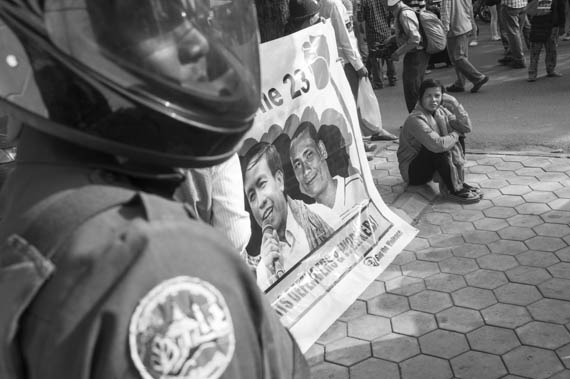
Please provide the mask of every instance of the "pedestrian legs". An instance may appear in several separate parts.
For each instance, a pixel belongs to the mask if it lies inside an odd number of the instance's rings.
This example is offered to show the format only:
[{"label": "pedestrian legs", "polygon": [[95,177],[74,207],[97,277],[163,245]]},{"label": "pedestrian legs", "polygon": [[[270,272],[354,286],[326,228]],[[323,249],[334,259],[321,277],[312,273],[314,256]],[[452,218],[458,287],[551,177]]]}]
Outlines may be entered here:
[{"label": "pedestrian legs", "polygon": [[531,41],[530,56],[530,62],[528,72],[528,81],[535,81],[537,77],[537,68],[540,55],[544,42],[537,42]]},{"label": "pedestrian legs", "polygon": [[419,97],[419,88],[424,77],[429,60],[429,55],[423,50],[416,50],[407,53],[404,57],[402,78],[405,101],[408,112],[410,112],[414,109]]},{"label": "pedestrian legs", "polygon": [[519,66],[524,66],[524,57],[522,41],[522,28],[524,25],[526,15],[525,12],[525,8],[512,8],[504,6],[502,9],[504,10],[505,23],[510,52],[513,59],[513,63]]},{"label": "pedestrian legs", "polygon": [[468,44],[469,38],[468,36],[469,32],[461,35],[453,37],[448,37],[448,53],[452,62],[454,65],[457,77],[456,86],[462,88],[464,88],[466,78],[474,84],[484,78],[484,75],[475,68],[468,59]]},{"label": "pedestrian legs", "polygon": [[545,59],[546,71],[548,75],[554,75],[557,62],[557,51],[559,28],[557,27],[553,27],[552,31],[549,37],[545,43]]},{"label": "pedestrian legs", "polygon": [[491,40],[495,41],[500,39],[498,17],[497,5],[496,5],[489,7],[489,8],[491,16],[490,27]]},{"label": "pedestrian legs", "polygon": [[371,79],[372,85],[374,89],[383,88],[383,76],[378,57],[379,51],[379,46],[369,46],[369,52],[367,64],[369,72],[371,73]]}]

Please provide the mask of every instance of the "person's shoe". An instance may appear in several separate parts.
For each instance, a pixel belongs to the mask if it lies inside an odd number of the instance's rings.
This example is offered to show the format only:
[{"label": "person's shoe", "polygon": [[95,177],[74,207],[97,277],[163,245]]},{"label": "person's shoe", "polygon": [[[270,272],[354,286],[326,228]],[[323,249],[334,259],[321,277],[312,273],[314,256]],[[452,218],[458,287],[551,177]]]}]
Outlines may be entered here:
[{"label": "person's shoe", "polygon": [[446,86],[446,91],[449,92],[453,92],[457,93],[460,92],[464,92],[465,90],[464,88],[456,85],[457,84],[453,84],[447,87]]},{"label": "person's shoe", "polygon": [[444,198],[460,203],[470,204],[474,203],[478,203],[481,199],[480,195],[465,188],[461,190],[454,193],[450,192],[443,194]]},{"label": "person's shoe", "polygon": [[384,88],[383,83],[373,83],[372,86],[374,90],[382,89]]},{"label": "person's shoe", "polygon": [[498,60],[498,64],[499,63],[503,65],[507,65],[514,61],[512,57],[508,56],[506,56]]},{"label": "person's shoe", "polygon": [[396,86],[396,80],[392,80],[394,81],[389,81],[389,86],[393,87]]},{"label": "person's shoe", "polygon": [[377,146],[374,144],[368,143],[364,143],[364,148],[366,153],[372,152],[376,150]]},{"label": "person's shoe", "polygon": [[372,135],[370,138],[371,141],[393,141],[398,139],[398,137],[391,133],[385,130],[382,131]]},{"label": "person's shoe", "polygon": [[556,77],[560,77],[564,76],[560,73],[556,72],[550,72],[552,73],[547,73],[546,77],[552,78]]},{"label": "person's shoe", "polygon": [[500,41],[501,39],[501,37],[499,36],[497,37],[493,37],[492,36],[491,41]]},{"label": "person's shoe", "polygon": [[475,93],[479,91],[481,87],[489,81],[489,77],[488,76],[484,76],[484,77],[474,84],[470,92],[473,93]]},{"label": "person's shoe", "polygon": [[431,74],[432,70],[428,69],[426,69],[425,72],[426,76],[428,74]]},{"label": "person's shoe", "polygon": [[537,79],[537,77],[535,76],[529,76],[527,80],[529,82],[535,82]]},{"label": "person's shoe", "polygon": [[526,68],[526,64],[524,62],[518,61],[513,61],[509,64],[509,68],[510,67],[514,69],[521,69]]},{"label": "person's shoe", "polygon": [[469,46],[472,47],[478,46],[478,41],[474,40],[469,42]]},{"label": "person's shoe", "polygon": [[565,33],[567,34],[563,34],[560,39],[563,41],[570,41],[570,33]]}]

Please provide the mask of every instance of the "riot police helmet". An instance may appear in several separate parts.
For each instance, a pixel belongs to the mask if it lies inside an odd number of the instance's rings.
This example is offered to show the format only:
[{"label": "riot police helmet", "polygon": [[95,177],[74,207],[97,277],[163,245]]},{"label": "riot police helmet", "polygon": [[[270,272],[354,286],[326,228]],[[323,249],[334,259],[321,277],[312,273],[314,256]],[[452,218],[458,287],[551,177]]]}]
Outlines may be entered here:
[{"label": "riot police helmet", "polygon": [[260,100],[259,37],[253,0],[1,0],[0,6],[0,49],[5,62],[0,62],[0,105],[24,124],[56,137],[84,147],[142,162],[175,167],[201,167],[221,163],[236,151],[243,136],[250,128]]}]

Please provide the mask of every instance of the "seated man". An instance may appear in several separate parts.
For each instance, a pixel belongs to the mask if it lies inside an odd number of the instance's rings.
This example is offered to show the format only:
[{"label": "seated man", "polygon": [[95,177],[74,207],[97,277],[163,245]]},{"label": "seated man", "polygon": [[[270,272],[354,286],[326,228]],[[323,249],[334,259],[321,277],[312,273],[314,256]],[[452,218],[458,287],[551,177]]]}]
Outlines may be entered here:
[{"label": "seated man", "polygon": [[318,203],[326,206],[343,219],[354,206],[363,200],[368,199],[368,195],[365,189],[363,181],[360,175],[356,174],[345,178],[340,176],[332,177],[326,160],[328,156],[325,145],[319,138],[315,126],[309,122],[303,122],[298,127],[293,135],[290,147],[290,160],[302,193],[314,199]]},{"label": "seated man", "polygon": [[248,150],[242,162],[242,171],[246,197],[252,213],[256,222],[262,229],[263,234],[260,252],[261,259],[256,269],[258,286],[264,290],[268,287],[306,255],[323,243],[331,236],[334,231],[333,227],[339,224],[332,213],[323,206],[316,204],[308,205],[301,201],[292,199],[284,192],[285,186],[285,178],[280,156],[275,147],[271,143],[259,142]]}]

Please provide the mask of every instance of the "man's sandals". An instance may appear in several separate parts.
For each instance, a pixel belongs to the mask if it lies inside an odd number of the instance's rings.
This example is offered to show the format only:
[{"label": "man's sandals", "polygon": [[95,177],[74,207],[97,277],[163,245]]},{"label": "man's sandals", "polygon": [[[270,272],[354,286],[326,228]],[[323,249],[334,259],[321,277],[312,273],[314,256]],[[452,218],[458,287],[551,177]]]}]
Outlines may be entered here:
[{"label": "man's sandals", "polygon": [[468,184],[464,183],[462,189],[454,193],[449,192],[451,191],[446,190],[442,193],[443,197],[449,200],[456,201],[454,202],[469,204],[478,202],[482,199],[483,195],[482,191],[477,187],[472,186]]}]

